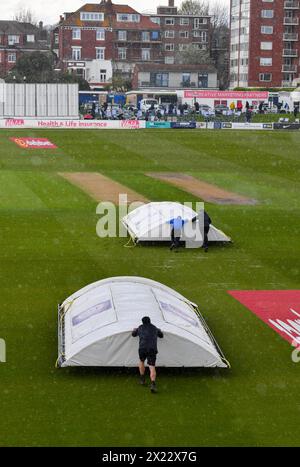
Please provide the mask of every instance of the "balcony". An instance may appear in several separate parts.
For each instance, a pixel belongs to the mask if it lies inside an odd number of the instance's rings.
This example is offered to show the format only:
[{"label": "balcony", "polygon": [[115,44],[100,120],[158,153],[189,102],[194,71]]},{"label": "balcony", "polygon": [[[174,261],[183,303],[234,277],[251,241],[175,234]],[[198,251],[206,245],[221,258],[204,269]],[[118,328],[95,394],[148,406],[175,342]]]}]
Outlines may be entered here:
[{"label": "balcony", "polygon": [[298,41],[298,33],[284,33],[283,36],[283,40],[286,41]]},{"label": "balcony", "polygon": [[299,25],[299,18],[297,17],[284,17],[284,25],[295,25],[295,26]]},{"label": "balcony", "polygon": [[297,65],[282,65],[282,72],[287,73],[296,73],[297,71]]},{"label": "balcony", "polygon": [[284,8],[287,9],[299,9],[300,5],[300,2],[298,1],[285,1],[284,4]]},{"label": "balcony", "polygon": [[283,49],[283,57],[298,57],[298,50],[290,49]]},{"label": "balcony", "polygon": [[286,80],[282,81],[282,88],[290,88],[294,87],[293,85],[293,81],[289,81]]}]

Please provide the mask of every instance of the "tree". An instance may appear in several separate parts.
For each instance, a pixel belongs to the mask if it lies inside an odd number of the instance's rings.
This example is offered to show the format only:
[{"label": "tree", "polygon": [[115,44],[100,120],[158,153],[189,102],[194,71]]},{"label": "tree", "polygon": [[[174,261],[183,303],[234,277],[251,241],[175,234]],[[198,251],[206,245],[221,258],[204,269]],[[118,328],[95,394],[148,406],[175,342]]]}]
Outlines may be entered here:
[{"label": "tree", "polygon": [[37,20],[34,14],[29,8],[24,7],[15,12],[13,19],[14,20],[23,23],[29,23],[35,25],[37,24]]},{"label": "tree", "polygon": [[15,81],[21,82],[25,80],[28,82],[37,83],[48,82],[53,79],[53,57],[50,53],[48,54],[43,53],[39,52],[34,52],[30,53],[25,53],[20,56],[11,72],[11,75],[15,76]]},{"label": "tree", "polygon": [[181,14],[194,15],[198,15],[207,16],[209,13],[209,5],[208,0],[184,0],[181,5],[179,12]]},{"label": "tree", "polygon": [[211,20],[210,38],[211,50],[211,56],[217,69],[220,89],[227,89],[229,85],[229,55],[230,39],[229,16],[229,12],[228,7],[219,1],[213,4],[210,10]]},{"label": "tree", "polygon": [[29,83],[79,83],[79,90],[89,90],[90,88],[88,82],[81,77],[73,73],[57,72],[54,69],[54,56],[49,52],[48,54],[39,52],[34,52],[30,53],[25,53],[19,57],[14,67],[7,76],[5,80],[7,82],[13,82],[20,83],[24,82]]},{"label": "tree", "polygon": [[177,52],[175,56],[175,62],[179,64],[202,64],[211,65],[212,61],[210,57],[209,52],[206,50],[195,48],[193,44],[191,44],[187,46],[187,48],[183,51]]},{"label": "tree", "polygon": [[211,15],[211,25],[213,29],[221,27],[229,27],[229,9],[223,2],[219,1],[213,3],[209,10],[209,14]]}]

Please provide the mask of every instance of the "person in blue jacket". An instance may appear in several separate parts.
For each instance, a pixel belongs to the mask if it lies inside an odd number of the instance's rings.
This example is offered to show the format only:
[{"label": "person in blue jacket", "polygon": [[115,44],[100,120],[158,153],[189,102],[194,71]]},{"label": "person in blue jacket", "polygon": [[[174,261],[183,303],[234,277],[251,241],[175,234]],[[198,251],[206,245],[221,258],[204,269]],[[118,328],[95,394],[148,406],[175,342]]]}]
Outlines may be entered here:
[{"label": "person in blue jacket", "polygon": [[171,251],[175,248],[177,251],[179,247],[182,234],[182,228],[186,221],[181,218],[183,217],[179,216],[178,217],[170,220],[169,222],[172,228],[171,232],[171,236],[172,242],[170,248]]}]

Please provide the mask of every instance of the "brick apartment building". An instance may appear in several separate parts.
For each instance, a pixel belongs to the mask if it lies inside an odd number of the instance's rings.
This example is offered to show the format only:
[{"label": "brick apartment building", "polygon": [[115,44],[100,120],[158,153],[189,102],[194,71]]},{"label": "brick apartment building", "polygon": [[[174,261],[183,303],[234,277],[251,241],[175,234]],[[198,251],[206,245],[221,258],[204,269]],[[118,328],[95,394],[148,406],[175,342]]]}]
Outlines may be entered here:
[{"label": "brick apartment building", "polygon": [[58,55],[61,68],[65,70],[72,70],[89,81],[92,86],[103,85],[111,82],[112,72],[120,71],[124,74],[130,75],[136,62],[162,62],[160,27],[148,18],[127,5],[115,5],[109,0],[102,0],[100,4],[90,3],[84,5],[74,13],[65,13],[58,26],[54,31],[52,48]]},{"label": "brick apartment building", "polygon": [[174,6],[174,0],[168,0],[168,6],[159,6],[155,15],[151,14],[149,17],[151,21],[159,25],[161,33],[162,47],[164,62],[167,64],[172,64],[176,62],[176,54],[184,51],[190,45],[199,50],[209,50],[210,46],[210,16],[188,15],[183,15],[178,12],[178,8]]},{"label": "brick apartment building", "polygon": [[230,58],[230,87],[291,87],[294,79],[299,76],[299,32],[300,2],[295,0],[290,1],[282,0],[231,0],[231,35]]},{"label": "brick apartment building", "polygon": [[58,57],[60,69],[74,72],[88,80],[92,87],[103,87],[111,82],[113,73],[120,71],[125,76],[132,76],[135,65],[145,63],[158,64],[158,63],[174,65],[176,53],[184,50],[188,44],[193,44],[194,48],[203,49],[209,48],[209,37],[210,17],[179,15],[177,9],[174,5],[174,0],[169,0],[168,7],[159,7],[155,15],[142,15],[129,6],[113,4],[111,0],[103,0],[99,3],[87,3],[74,13],[65,13],[52,35],[52,48]]},{"label": "brick apartment building", "polygon": [[0,76],[5,76],[15,65],[18,58],[23,54],[37,51],[47,53],[50,51],[47,40],[47,33],[43,28],[43,24],[41,21],[38,27],[29,23],[23,23],[15,21],[10,21],[0,20]]}]

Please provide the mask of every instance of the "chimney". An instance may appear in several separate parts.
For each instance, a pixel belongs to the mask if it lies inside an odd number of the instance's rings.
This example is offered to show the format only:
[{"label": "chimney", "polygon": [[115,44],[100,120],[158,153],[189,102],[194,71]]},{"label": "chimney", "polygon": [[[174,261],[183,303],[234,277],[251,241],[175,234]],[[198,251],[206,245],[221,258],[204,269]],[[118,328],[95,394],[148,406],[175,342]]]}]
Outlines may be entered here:
[{"label": "chimney", "polygon": [[169,0],[168,6],[170,7],[174,7],[175,5],[174,4],[174,0]]},{"label": "chimney", "polygon": [[42,30],[43,30],[43,21],[40,21],[39,24],[39,29]]}]

